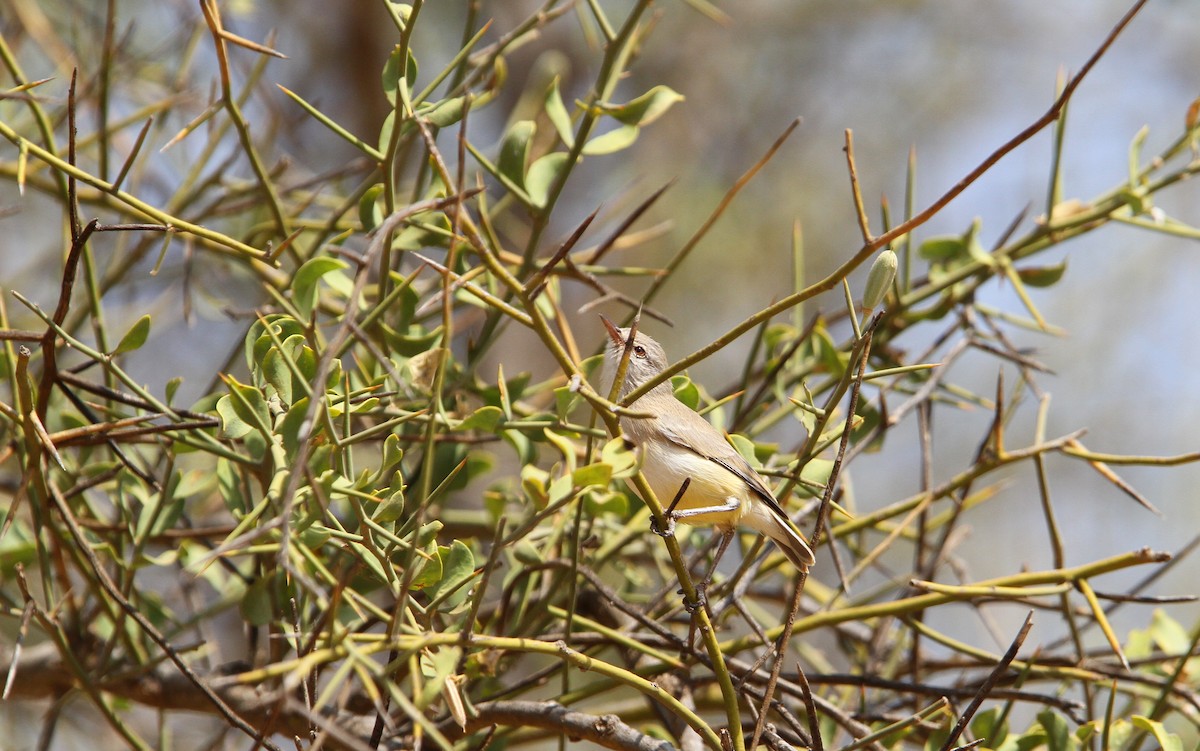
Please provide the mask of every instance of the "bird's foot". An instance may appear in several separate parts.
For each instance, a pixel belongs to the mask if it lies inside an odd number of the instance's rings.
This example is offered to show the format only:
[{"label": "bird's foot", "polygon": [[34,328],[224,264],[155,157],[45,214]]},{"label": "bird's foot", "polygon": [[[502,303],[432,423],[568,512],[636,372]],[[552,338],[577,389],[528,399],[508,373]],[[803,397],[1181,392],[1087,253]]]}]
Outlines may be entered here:
[{"label": "bird's foot", "polygon": [[[682,600],[682,604],[684,608],[689,614],[693,614],[707,605],[706,584],[701,584],[696,587],[696,600],[693,601],[686,598],[686,595]],[[682,587],[676,594],[684,595]]]},{"label": "bird's foot", "polygon": [[665,538],[673,535],[676,527],[676,520],[673,514],[665,514],[666,523],[663,528],[660,528],[657,519],[652,516],[650,522],[650,528],[652,533]]}]

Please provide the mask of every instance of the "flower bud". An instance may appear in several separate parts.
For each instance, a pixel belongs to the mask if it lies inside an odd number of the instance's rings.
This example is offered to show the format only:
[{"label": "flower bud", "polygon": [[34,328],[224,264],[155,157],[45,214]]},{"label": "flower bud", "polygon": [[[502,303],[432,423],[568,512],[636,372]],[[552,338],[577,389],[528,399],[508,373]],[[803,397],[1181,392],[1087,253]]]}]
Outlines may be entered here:
[{"label": "flower bud", "polygon": [[886,295],[896,275],[898,260],[894,251],[890,249],[884,249],[876,258],[869,271],[862,300],[863,308],[870,311],[880,304]]}]

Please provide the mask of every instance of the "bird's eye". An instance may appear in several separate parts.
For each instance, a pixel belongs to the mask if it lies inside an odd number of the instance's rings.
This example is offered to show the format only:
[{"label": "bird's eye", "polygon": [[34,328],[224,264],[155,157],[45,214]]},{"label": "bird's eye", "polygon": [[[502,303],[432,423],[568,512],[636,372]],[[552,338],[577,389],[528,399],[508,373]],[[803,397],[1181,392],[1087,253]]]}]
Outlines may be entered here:
[{"label": "bird's eye", "polygon": [[646,351],[644,347],[637,344],[633,349],[635,354],[640,358],[644,358],[646,355]]}]

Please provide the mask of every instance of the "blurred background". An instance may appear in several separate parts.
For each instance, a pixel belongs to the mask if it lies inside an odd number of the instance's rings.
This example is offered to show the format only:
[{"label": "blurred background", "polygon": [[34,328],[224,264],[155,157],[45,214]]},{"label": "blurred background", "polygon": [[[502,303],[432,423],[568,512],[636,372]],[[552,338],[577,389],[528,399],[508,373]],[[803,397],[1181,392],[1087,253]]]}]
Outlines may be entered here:
[{"label": "blurred background", "polygon": [[[655,84],[666,84],[686,97],[619,156],[591,158],[572,179],[543,250],[554,248],[590,212],[604,205],[592,235],[599,239],[639,202],[670,179],[676,182],[639,226],[669,222],[669,230],[621,261],[638,266],[662,265],[688,240],[738,177],[756,162],[795,117],[804,121],[764,170],[748,185],[654,303],[678,325],[645,324],[675,358],[692,352],[792,289],[792,223],[802,224],[808,281],[824,276],[861,246],[842,148],[845,128],[854,132],[860,179],[874,230],[880,230],[879,199],[888,197],[894,217],[902,216],[909,149],[916,151],[916,204],[924,207],[1051,106],[1059,77],[1079,70],[1130,5],[1121,0],[1022,0],[966,4],[955,0],[847,1],[745,0],[717,4],[718,18],[677,1],[659,3],[653,38],[614,99],[623,102]],[[1063,337],[1011,328],[1010,336],[1055,372],[1039,382],[1052,395],[1048,436],[1088,428],[1084,443],[1093,451],[1167,456],[1200,450],[1200,356],[1194,331],[1200,312],[1200,250],[1195,241],[1114,224],[1038,257],[1038,265],[1068,261],[1065,279],[1048,290],[1034,290],[1034,302]],[[317,0],[236,1],[222,4],[230,29],[253,40],[268,39],[290,59],[271,61],[247,117],[253,125],[273,123],[268,141],[300,176],[334,170],[356,155],[287,100],[274,84],[288,87],[361,134],[375,134],[389,106],[380,91],[380,70],[397,39],[381,3]],[[1062,175],[1064,197],[1087,200],[1127,180],[1129,144],[1145,125],[1147,158],[1179,137],[1189,104],[1200,92],[1200,15],[1187,0],[1152,0],[1080,87],[1068,112]],[[1052,458],[1049,469],[1069,566],[1141,547],[1178,551],[1200,531],[1200,465],[1117,470],[1163,512],[1162,518],[1144,510],[1081,462]],[[203,392],[245,326],[226,314],[259,303],[218,269],[192,281],[197,292],[190,320],[177,313],[181,278],[169,271],[123,288],[130,322],[146,311],[159,314],[151,341],[128,366],[154,388],[183,372],[192,398]],[[208,103],[216,67],[206,39],[192,55],[183,45],[202,22],[195,2],[119,1],[121,45],[126,54],[161,60],[167,78],[182,54],[190,59],[191,99],[155,125],[145,157],[165,179],[188,164],[187,141],[159,155],[157,150]],[[1023,232],[1045,210],[1052,131],[1047,129],[1001,162],[917,233],[917,239],[964,232],[977,217],[988,248],[1024,209]],[[971,511],[963,554],[973,580],[1050,564],[1035,481],[1027,468],[1011,475],[1006,501]],[[47,305],[56,298],[62,219],[36,194],[19,197],[9,182],[0,184],[0,281]],[[559,75],[567,104],[585,95],[599,58],[592,33],[569,12],[509,59],[508,105],[524,96],[539,98],[551,76]],[[28,77],[68,77],[71,57],[93,60],[103,26],[104,3],[47,1],[0,6],[4,33],[41,15],[66,45],[61,59],[21,57]],[[850,488],[859,509],[876,508],[917,490],[921,463],[910,431],[892,434],[883,451],[855,463]],[[948,411],[934,415],[934,482],[944,481],[969,464],[992,416]],[[416,54],[424,71],[439,70],[458,47],[467,2],[440,0],[424,5]],[[691,370],[692,376],[716,393],[740,370],[750,336]],[[955,364],[951,380],[989,396],[994,392],[998,361],[974,354]],[[1182,222],[1200,223],[1197,185],[1185,182],[1163,193],[1157,205]],[[480,18],[495,18],[487,40],[505,32],[537,6],[534,2],[481,3]],[[471,140],[494,152],[509,105],[471,114]],[[1194,594],[1200,566],[1191,558],[1151,589],[1156,594]],[[989,285],[980,299],[993,307],[1025,315],[1010,286]],[[1030,401],[1008,435],[1010,448],[1031,443],[1035,403]],[[497,357],[511,373],[531,366],[517,335]],[[577,318],[581,347],[598,346],[602,335],[593,311]],[[1124,608],[1113,619],[1121,635],[1149,620],[1144,608]],[[1105,580],[1117,592],[1147,574],[1137,569]],[[647,288],[646,279],[613,282],[635,299]],[[786,450],[801,438],[798,425],[776,437]],[[579,287],[566,298],[578,307],[592,300],[593,293]],[[8,298],[14,326],[35,326]],[[806,309],[841,310],[840,294]],[[540,377],[553,373],[551,363],[534,363]],[[615,19],[626,3],[603,3]],[[927,342],[914,337],[908,351],[920,352]],[[31,40],[13,38],[18,57]],[[1174,610],[1195,618],[1200,608]]]}]

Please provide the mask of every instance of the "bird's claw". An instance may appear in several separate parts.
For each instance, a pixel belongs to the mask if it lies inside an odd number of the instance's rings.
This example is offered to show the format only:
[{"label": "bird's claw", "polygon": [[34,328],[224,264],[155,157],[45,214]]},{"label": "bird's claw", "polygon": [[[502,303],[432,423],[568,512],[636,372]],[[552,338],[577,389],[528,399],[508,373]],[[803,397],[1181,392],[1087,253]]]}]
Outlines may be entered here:
[{"label": "bird's claw", "polygon": [[652,516],[650,522],[650,528],[653,534],[666,538],[673,535],[676,527],[676,520],[672,515],[668,514],[664,516],[666,520],[665,528],[660,528],[657,519]]},{"label": "bird's claw", "polygon": [[[690,614],[693,614],[702,608],[706,606],[707,602],[706,588],[703,584],[696,587],[696,601],[687,600],[686,595],[682,601],[683,608]],[[684,595],[682,587],[676,594]]]}]

